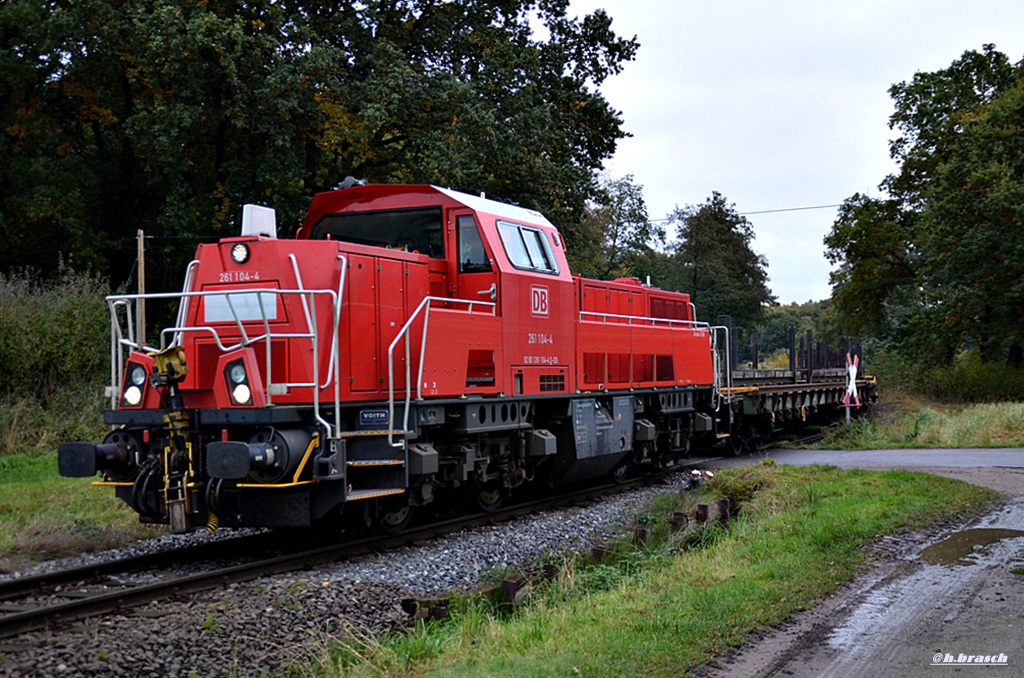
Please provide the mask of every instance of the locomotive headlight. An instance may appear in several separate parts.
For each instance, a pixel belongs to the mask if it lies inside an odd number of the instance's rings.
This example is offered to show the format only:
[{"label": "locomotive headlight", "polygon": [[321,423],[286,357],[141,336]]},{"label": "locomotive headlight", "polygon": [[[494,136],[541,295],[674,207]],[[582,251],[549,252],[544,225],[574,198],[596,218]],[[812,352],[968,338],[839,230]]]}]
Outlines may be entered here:
[{"label": "locomotive headlight", "polygon": [[237,360],[228,364],[225,370],[225,375],[227,379],[229,390],[233,404],[238,405],[249,405],[253,404],[252,395],[248,382],[248,377],[243,360]]},{"label": "locomotive headlight", "polygon": [[141,408],[146,398],[146,393],[150,392],[150,372],[153,368],[154,358],[138,351],[133,351],[129,357],[122,374],[121,391],[121,397],[118,408]]},{"label": "locomotive headlight", "polygon": [[217,362],[217,377],[213,384],[215,400],[219,408],[250,407],[266,407],[268,395],[264,386],[261,370],[254,351],[250,346],[221,355]]},{"label": "locomotive headlight", "polygon": [[231,382],[236,385],[240,385],[245,384],[247,380],[246,376],[245,367],[241,361],[230,364],[228,371],[228,375]]},{"label": "locomotive headlight", "polygon": [[[142,399],[142,391],[138,385],[132,384],[124,391],[123,399],[126,404],[130,406],[138,406]],[[143,371],[143,378],[145,377],[144,370]]]},{"label": "locomotive headlight", "polygon": [[145,367],[139,364],[131,363],[129,365],[129,374],[128,376],[130,384],[135,386],[137,391],[139,391],[146,381],[147,373]]},{"label": "locomotive headlight", "polygon": [[243,405],[251,404],[251,392],[248,386],[244,384],[238,384],[232,391],[232,397],[236,404]]},{"label": "locomotive headlight", "polygon": [[233,261],[238,264],[243,264],[248,261],[250,255],[250,251],[247,245],[243,243],[236,243],[231,249],[230,256]]}]

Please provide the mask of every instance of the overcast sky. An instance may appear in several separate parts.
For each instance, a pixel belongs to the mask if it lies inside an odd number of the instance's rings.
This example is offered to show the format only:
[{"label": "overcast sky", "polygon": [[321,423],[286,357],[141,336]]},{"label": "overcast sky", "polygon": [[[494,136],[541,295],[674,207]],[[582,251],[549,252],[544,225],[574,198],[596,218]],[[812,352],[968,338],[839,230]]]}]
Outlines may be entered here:
[{"label": "overcast sky", "polygon": [[[615,177],[632,174],[643,187],[651,219],[663,218],[677,206],[701,204],[714,190],[723,194],[740,213],[837,204],[857,192],[879,197],[878,183],[896,168],[888,156],[888,141],[894,136],[886,124],[893,109],[888,86],[913,78],[914,72],[946,68],[965,51],[993,43],[1015,63],[1024,56],[1024,2],[997,0],[848,0],[836,3],[830,0],[572,0],[571,11],[581,15],[603,7],[613,19],[612,29],[624,37],[636,36],[641,45],[636,59],[600,89],[622,116],[631,138],[623,139],[607,170]],[[824,299],[831,296],[822,240],[835,220],[836,208],[767,214],[747,214],[756,231],[755,251],[768,257],[771,289],[782,303]]]}]

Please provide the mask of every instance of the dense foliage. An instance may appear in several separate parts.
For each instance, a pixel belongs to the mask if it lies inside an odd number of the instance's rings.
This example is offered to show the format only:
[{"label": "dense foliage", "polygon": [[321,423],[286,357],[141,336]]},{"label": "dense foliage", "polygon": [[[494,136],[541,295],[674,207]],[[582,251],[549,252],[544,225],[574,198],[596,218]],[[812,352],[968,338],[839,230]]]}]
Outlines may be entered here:
[{"label": "dense foliage", "polygon": [[35,397],[47,403],[66,385],[75,382],[95,383],[108,373],[108,356],[99,349],[109,344],[108,315],[104,298],[106,283],[98,277],[78,274],[62,268],[56,280],[42,280],[31,274],[0,274],[0,397]]},{"label": "dense foliage", "polygon": [[834,305],[846,329],[870,335],[898,354],[931,364],[945,364],[964,351],[975,351],[982,362],[1020,367],[1024,364],[1024,61],[1015,64],[989,44],[981,52],[968,51],[948,68],[931,73],[917,73],[912,80],[895,85],[889,90],[896,106],[889,125],[900,134],[889,148],[900,169],[881,184],[890,197],[878,200],[855,194],[845,202],[826,242],[828,258],[838,267],[832,275]]},{"label": "dense foliage", "polygon": [[252,202],[275,206],[285,234],[293,228],[313,193],[332,187],[348,174],[378,182],[431,182],[540,209],[563,228],[570,247],[582,239],[577,228],[594,187],[593,175],[624,135],[619,116],[596,90],[634,56],[637,42],[616,36],[603,10],[578,19],[568,15],[568,0],[455,1],[383,0],[320,2],[257,0],[82,0],[72,3],[8,0],[0,5],[0,233],[4,243],[0,271],[26,265],[50,272],[59,254],[76,267],[109,273],[115,286],[131,273],[136,229],[143,228],[163,246],[147,270],[151,288],[175,288],[198,239],[233,234],[240,204]]},{"label": "dense foliage", "polygon": [[568,255],[574,271],[586,277],[605,279],[621,277],[639,276],[646,263],[655,253],[654,247],[664,240],[664,229],[649,219],[642,186],[636,184],[631,174],[621,178],[603,178],[593,199],[586,207],[581,232],[585,236]]},{"label": "dense foliage", "polygon": [[661,264],[658,278],[660,286],[690,293],[696,303],[699,319],[716,323],[722,315],[730,315],[734,326],[751,329],[763,319],[765,310],[775,299],[767,285],[767,260],[752,250],[753,225],[737,212],[734,205],[717,191],[702,204],[677,208],[670,217],[670,222],[676,229],[677,241]]},{"label": "dense foliage", "polygon": [[109,373],[109,344],[108,313],[104,298],[107,282],[96,276],[79,274],[59,266],[55,278],[47,281],[29,273],[0,274],[0,455],[44,447],[58,441],[99,435],[102,429],[103,384]]}]

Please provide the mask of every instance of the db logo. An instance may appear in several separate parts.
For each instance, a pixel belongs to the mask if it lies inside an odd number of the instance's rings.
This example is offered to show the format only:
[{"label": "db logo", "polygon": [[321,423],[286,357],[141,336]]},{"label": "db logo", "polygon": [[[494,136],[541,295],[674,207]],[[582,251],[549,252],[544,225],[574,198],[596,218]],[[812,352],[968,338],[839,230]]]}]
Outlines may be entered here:
[{"label": "db logo", "polygon": [[549,291],[547,287],[532,286],[531,289],[531,314],[535,316],[549,316],[550,312],[549,299]]}]

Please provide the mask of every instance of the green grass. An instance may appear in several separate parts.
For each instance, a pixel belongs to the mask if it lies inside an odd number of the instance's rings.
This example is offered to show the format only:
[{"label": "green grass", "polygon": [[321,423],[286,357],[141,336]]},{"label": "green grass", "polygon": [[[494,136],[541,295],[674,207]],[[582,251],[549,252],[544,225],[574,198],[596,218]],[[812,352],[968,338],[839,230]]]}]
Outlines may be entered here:
[{"label": "green grass", "polygon": [[903,471],[845,471],[830,467],[795,468],[766,464],[724,472],[715,479],[716,489],[744,508],[727,531],[719,530],[704,540],[673,536],[660,515],[652,531],[661,535],[638,551],[622,553],[616,561],[594,564],[580,558],[569,559],[559,577],[550,585],[540,586],[527,604],[513,611],[483,599],[466,599],[448,622],[421,624],[411,632],[382,640],[358,635],[315,658],[313,666],[299,671],[316,675],[564,676],[680,675],[736,645],[757,631],[776,624],[847,581],[863,562],[863,548],[879,535],[917,528],[975,507],[995,496],[990,491],[953,480]]},{"label": "green grass", "polygon": [[136,514],[114,497],[111,489],[93,487],[87,479],[62,478],[57,474],[56,456],[52,453],[35,455],[0,455],[0,569],[15,569],[27,561],[100,549],[133,541],[138,538],[158,534],[160,530],[139,525]]},{"label": "green grass", "polygon": [[1014,402],[965,405],[944,404],[912,398],[898,393],[887,394],[885,400],[890,414],[855,420],[850,426],[840,425],[831,428],[825,440],[825,446],[832,449],[888,449],[911,448],[1024,447],[1024,403]]}]

